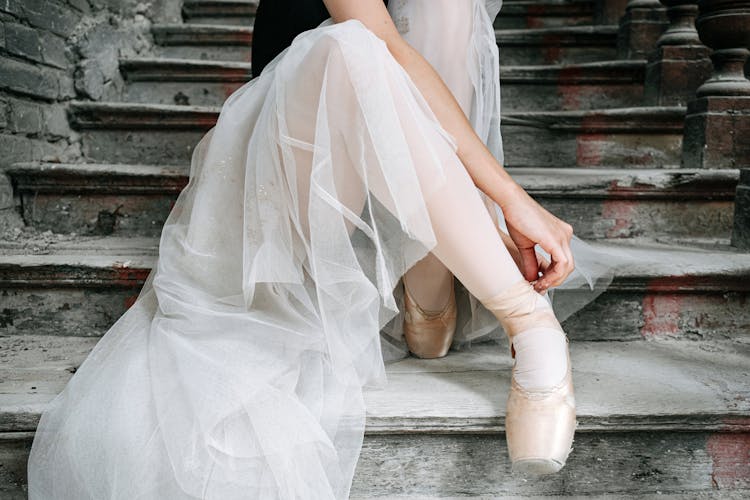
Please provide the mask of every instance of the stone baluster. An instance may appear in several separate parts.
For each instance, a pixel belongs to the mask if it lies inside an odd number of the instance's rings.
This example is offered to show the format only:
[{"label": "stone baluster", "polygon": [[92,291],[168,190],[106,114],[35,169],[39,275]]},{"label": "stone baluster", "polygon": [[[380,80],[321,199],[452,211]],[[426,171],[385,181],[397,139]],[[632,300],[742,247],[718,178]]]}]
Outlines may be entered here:
[{"label": "stone baluster", "polygon": [[656,46],[656,42],[668,24],[665,9],[658,0],[628,0],[624,15],[619,19],[618,42],[618,57],[622,59],[644,59],[653,52]]},{"label": "stone baluster", "polygon": [[683,144],[683,165],[690,168],[744,168],[750,166],[750,82],[743,71],[750,53],[750,0],[701,0],[696,26],[701,40],[712,49],[713,74],[697,89],[694,99],[688,103]]},{"label": "stone baluster", "polygon": [[707,79],[711,72],[710,51],[701,41],[695,28],[694,24],[698,9],[697,0],[660,0],[661,4],[667,7],[668,26],[657,41],[657,47],[649,57],[646,70],[645,97],[648,103],[654,105],[685,105],[694,97],[696,89]]},{"label": "stone baluster", "polygon": [[740,180],[737,188],[735,200],[734,223],[732,237],[732,245],[740,249],[750,251],[750,168],[741,169],[740,176]]}]

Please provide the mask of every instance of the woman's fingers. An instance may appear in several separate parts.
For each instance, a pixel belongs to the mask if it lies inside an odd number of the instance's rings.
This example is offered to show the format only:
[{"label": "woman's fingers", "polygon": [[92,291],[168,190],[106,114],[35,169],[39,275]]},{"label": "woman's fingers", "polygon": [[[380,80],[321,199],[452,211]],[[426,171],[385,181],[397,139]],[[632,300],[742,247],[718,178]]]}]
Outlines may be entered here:
[{"label": "woman's fingers", "polygon": [[[525,193],[514,203],[507,204],[503,209],[510,236],[516,244],[522,254],[523,265],[521,271],[525,278],[534,283],[535,289],[541,293],[549,288],[561,285],[574,269],[575,265],[570,245],[573,234],[572,226],[551,214]],[[551,260],[543,265],[533,249],[537,242],[543,249],[550,254]]]},{"label": "woman's fingers", "polygon": [[553,247],[546,249],[550,254],[552,260],[543,272],[542,277],[537,280],[535,284],[535,289],[539,292],[543,292],[549,288],[561,285],[567,277],[574,269],[574,262],[569,242],[572,236],[572,232],[570,236],[565,236],[563,240]]},{"label": "woman's fingers", "polygon": [[539,261],[538,263],[536,251],[533,246],[532,247],[522,248],[518,248],[521,255],[522,266],[521,270],[523,275],[526,280],[531,281],[538,279]]}]

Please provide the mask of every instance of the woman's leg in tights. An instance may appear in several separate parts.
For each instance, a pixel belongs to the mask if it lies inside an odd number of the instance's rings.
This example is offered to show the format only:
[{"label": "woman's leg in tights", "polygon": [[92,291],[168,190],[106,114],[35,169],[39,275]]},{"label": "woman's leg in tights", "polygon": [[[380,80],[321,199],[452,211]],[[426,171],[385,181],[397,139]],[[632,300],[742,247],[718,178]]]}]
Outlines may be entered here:
[{"label": "woman's leg in tights", "polygon": [[[524,279],[499,235],[497,229],[467,172],[456,155],[445,153],[443,163],[448,181],[426,200],[438,244],[432,249],[432,254],[453,273],[476,298],[482,301],[501,293],[510,286]],[[566,340],[559,330],[541,327],[519,333],[514,336],[514,348],[516,355],[515,378],[522,387],[540,389],[553,386],[560,382],[567,372]],[[541,297],[537,302],[537,308],[551,306]]]},{"label": "woman's leg in tights", "polygon": [[[401,122],[419,183],[426,185],[432,172],[420,167],[430,165],[433,160],[430,144],[440,157],[446,180],[424,200],[437,242],[432,251],[434,258],[456,276],[480,302],[495,296],[524,279],[498,232],[497,228],[467,171],[446,139],[435,129],[420,127],[411,113],[401,112]],[[355,213],[360,213],[368,191],[393,213],[397,214],[387,185],[382,177],[372,172],[367,176],[367,191],[358,167],[362,162],[353,160],[365,158],[365,162],[378,162],[371,149],[362,146],[363,134],[344,127],[338,131],[347,148],[333,147],[334,177],[339,198]],[[547,343],[545,360],[547,367],[534,362],[540,356],[536,352],[542,344],[516,346],[517,374],[529,371],[535,385],[552,385],[561,379],[566,369],[564,336],[552,331],[545,335],[534,334],[537,339]],[[348,79],[345,62],[338,60],[341,54],[334,43],[323,49],[328,60],[325,93],[330,100],[335,95],[335,104],[326,106],[330,124],[352,124],[351,114],[360,108]],[[309,79],[290,91],[298,97],[305,94],[312,96],[313,102],[297,101],[298,106],[288,108],[287,123],[291,136],[312,143],[319,93],[308,94],[311,87]],[[299,150],[294,153],[300,195],[309,191],[308,167],[313,158],[309,151]],[[393,93],[395,110],[414,109],[407,101],[414,98],[399,91]],[[301,200],[300,209],[304,212],[308,200]],[[546,300],[538,300],[539,307],[548,307]],[[527,332],[522,332],[514,338],[515,342]],[[300,219],[304,221],[307,215],[302,212]],[[308,76],[310,70],[299,68]]]},{"label": "woman's leg in tights", "polygon": [[[422,12],[409,12],[409,28],[403,35],[405,39],[409,43],[424,56],[440,75],[457,100],[465,114],[469,114],[474,91],[466,65],[471,63],[465,58],[472,31],[473,15],[471,1],[440,0],[427,6],[423,3],[415,3],[407,8],[420,10],[429,7],[435,9],[432,15]],[[403,277],[403,282],[416,302],[424,309],[437,311],[443,310],[449,297],[453,274],[432,251],[408,270]],[[444,33],[451,33],[450,41],[446,43]]]}]

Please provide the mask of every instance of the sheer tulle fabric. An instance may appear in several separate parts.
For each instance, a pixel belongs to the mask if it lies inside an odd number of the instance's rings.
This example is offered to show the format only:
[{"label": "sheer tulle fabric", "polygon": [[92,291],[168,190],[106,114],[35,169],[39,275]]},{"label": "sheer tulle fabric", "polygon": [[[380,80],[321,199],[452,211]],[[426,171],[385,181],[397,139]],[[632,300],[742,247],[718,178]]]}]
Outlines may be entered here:
[{"label": "sheer tulle fabric", "polygon": [[[194,149],[189,180],[166,221],[160,240],[159,257],[136,302],[109,330],[41,418],[28,462],[30,499],[114,499],[347,498],[364,434],[365,415],[362,388],[385,385],[384,361],[405,354],[395,328],[403,302],[398,283],[401,275],[437,243],[424,201],[445,182],[444,160],[456,147],[402,67],[392,57],[383,42],[354,19],[305,32],[260,75],[237,90],[225,102],[217,122]],[[491,24],[484,5],[475,0],[472,15],[483,21],[472,30],[470,49],[478,63],[471,80],[481,98],[474,105],[473,123],[487,123],[487,140],[500,155],[498,119],[486,116],[499,110],[499,88],[488,84],[498,53],[489,51]],[[465,292],[463,340],[481,337],[498,328],[494,317]]]},{"label": "sheer tulle fabric", "polygon": [[224,105],[215,127],[204,136],[193,153],[189,184],[180,195],[162,231],[158,262],[135,303],[109,330],[42,417],[33,446],[29,470],[30,497],[34,499],[133,498],[346,498],[365,430],[362,386],[386,383],[378,330],[398,311],[392,292],[401,275],[436,243],[423,198],[444,181],[440,156],[454,147],[410,79],[378,38],[356,20],[306,32],[259,76],[232,94]]},{"label": "sheer tulle fabric", "polygon": [[[434,66],[469,118],[476,132],[500,163],[505,164],[501,131],[501,93],[499,71],[501,56],[497,45],[493,22],[501,9],[502,1],[496,0],[389,0],[389,11],[400,34]],[[593,300],[607,288],[613,279],[612,256],[597,250],[575,235],[570,245],[577,267],[562,285],[548,292],[548,298],[561,322]],[[496,318],[466,288],[460,281],[456,281],[456,297],[458,308],[457,329],[452,348],[459,349],[467,347],[474,341],[503,340],[505,335]],[[403,337],[403,291],[400,285],[395,291],[400,313],[382,329],[386,361],[400,359],[409,353]],[[495,223],[507,234],[507,230],[501,208],[481,191],[476,189]],[[549,254],[537,247],[537,253],[549,261]],[[479,256],[485,260],[493,257]]]}]

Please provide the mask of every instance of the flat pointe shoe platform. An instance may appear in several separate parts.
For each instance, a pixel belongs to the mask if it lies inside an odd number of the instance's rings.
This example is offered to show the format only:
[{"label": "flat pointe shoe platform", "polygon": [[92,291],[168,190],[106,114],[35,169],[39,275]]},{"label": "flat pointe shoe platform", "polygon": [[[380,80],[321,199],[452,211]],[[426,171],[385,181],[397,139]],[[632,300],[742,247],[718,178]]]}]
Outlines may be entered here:
[{"label": "flat pointe shoe platform", "polygon": [[[576,425],[575,402],[570,359],[566,339],[567,372],[558,385],[540,390],[526,390],[516,382],[514,365],[507,405],[505,422],[506,438],[513,471],[537,475],[557,473],[564,465],[571,450]],[[544,300],[533,288],[531,284],[524,280],[512,286],[499,295],[482,302],[498,319],[509,337],[511,345],[511,354],[514,358],[513,337],[520,332],[542,327],[557,329],[564,333],[551,307],[537,307],[536,300]]]},{"label": "flat pointe shoe platform", "polygon": [[441,311],[428,311],[421,308],[410,294],[407,288],[404,284],[404,304],[405,310],[403,330],[407,345],[411,353],[420,358],[431,359],[445,356],[450,348],[456,328],[457,309],[453,279],[451,279],[450,294],[446,305]]}]

